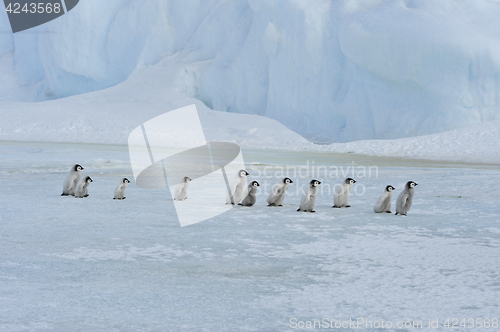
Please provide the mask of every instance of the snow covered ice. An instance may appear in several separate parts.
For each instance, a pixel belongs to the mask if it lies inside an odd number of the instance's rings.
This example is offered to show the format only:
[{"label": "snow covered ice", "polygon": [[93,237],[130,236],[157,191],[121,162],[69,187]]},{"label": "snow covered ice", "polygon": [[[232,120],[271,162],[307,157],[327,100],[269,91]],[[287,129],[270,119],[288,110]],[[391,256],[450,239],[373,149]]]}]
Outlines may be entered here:
[{"label": "snow covered ice", "polygon": [[[378,166],[378,177],[356,179],[367,189],[364,195],[352,195],[350,209],[332,209],[333,195],[328,193],[324,184],[333,186],[339,179],[326,178],[326,173],[315,174],[326,190],[318,195],[315,214],[295,212],[301,195],[297,191],[309,178],[294,178],[282,208],[265,206],[266,192],[260,191],[255,207],[240,207],[204,222],[180,229],[168,191],[142,189],[131,183],[125,201],[112,200],[117,179],[131,175],[127,149],[120,146],[28,143],[0,143],[0,182],[10,193],[0,195],[1,219],[0,326],[7,331],[38,330],[80,330],[84,331],[135,330],[204,331],[290,331],[290,319],[318,320],[326,317],[340,321],[358,318],[399,321],[457,318],[498,318],[500,243],[500,212],[497,195],[498,167],[483,168],[380,160],[364,157],[314,153],[245,151],[251,180],[257,180],[267,191],[278,179],[273,176],[284,165],[301,167],[304,160],[315,160],[315,166]],[[400,191],[409,178],[417,182],[414,204],[407,217],[374,214],[372,209],[382,189],[390,182]],[[80,200],[59,196],[62,180],[76,158],[95,181],[89,189],[89,198]]]},{"label": "snow covered ice", "polygon": [[[397,321],[422,321],[422,331],[445,330],[446,319],[500,319],[500,200],[498,196],[499,169],[500,1],[490,0],[334,0],[185,0],[82,0],[71,12],[45,25],[12,35],[5,12],[0,10],[0,331],[294,331],[291,321],[317,321],[325,318],[340,322],[352,320],[390,321],[395,325],[386,331],[409,331],[413,328],[396,328]],[[128,186],[126,201],[113,200],[114,189],[121,178],[134,179],[127,143],[130,133],[157,116],[195,104],[206,141],[232,142],[241,146],[249,179],[261,183],[255,207],[233,207],[227,213],[181,228],[169,191],[141,189],[134,181]],[[373,213],[373,208],[384,187],[394,185],[393,210],[397,196],[409,179],[418,183],[409,217]],[[70,167],[77,162],[85,168],[82,175],[93,177],[88,199],[61,198],[62,183]],[[349,176],[357,180],[347,209],[333,209],[333,186]],[[304,188],[313,177],[322,182],[313,214],[296,212]],[[266,199],[272,186],[286,175],[293,179],[282,207],[267,207]],[[156,128],[156,132],[177,146],[191,145],[194,137]],[[356,167],[375,167],[371,176],[359,174]],[[339,166],[338,177],[320,167]],[[439,319],[440,329],[428,328],[428,320]],[[299,172],[281,173],[287,166]],[[373,330],[361,325],[357,330]]]}]

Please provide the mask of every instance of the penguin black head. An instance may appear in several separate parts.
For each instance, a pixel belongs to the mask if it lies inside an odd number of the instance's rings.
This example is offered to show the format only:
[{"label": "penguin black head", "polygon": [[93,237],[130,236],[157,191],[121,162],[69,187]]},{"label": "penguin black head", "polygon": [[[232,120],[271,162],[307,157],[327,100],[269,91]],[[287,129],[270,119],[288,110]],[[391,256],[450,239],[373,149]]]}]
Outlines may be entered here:
[{"label": "penguin black head", "polygon": [[250,186],[255,187],[257,187],[261,185],[256,181],[252,181],[250,185]]},{"label": "penguin black head", "polygon": [[315,187],[317,187],[320,183],[321,185],[321,182],[317,180],[311,180],[310,182],[310,186]]},{"label": "penguin black head", "polygon": [[129,182],[131,181],[126,178],[125,178],[121,181],[126,184],[131,183]]},{"label": "penguin black head", "polygon": [[355,180],[351,178],[347,178],[345,181],[345,183],[350,184],[352,185],[353,184],[357,182]]},{"label": "penguin black head", "polygon": [[243,170],[240,170],[239,173],[239,177],[248,177],[246,176],[250,175],[247,171]]},{"label": "penguin black head", "polygon": [[89,183],[94,181],[89,177],[91,176],[87,176],[85,179],[85,182]]},{"label": "penguin black head", "polygon": [[407,187],[408,188],[413,188],[418,185],[418,184],[413,181],[409,181],[409,183],[408,181],[406,185]]},{"label": "penguin black head", "polygon": [[288,179],[287,177],[283,179],[283,182],[286,184],[290,184],[294,182],[289,178]]},{"label": "penguin black head", "polygon": [[183,182],[188,182],[192,181],[192,179],[188,177],[184,177]]},{"label": "penguin black head", "polygon": [[386,186],[386,191],[390,192],[396,189],[396,188],[391,185],[387,185],[389,186]]},{"label": "penguin black head", "polygon": [[81,165],[77,164],[76,163],[73,167],[73,171],[80,171],[84,169]]}]

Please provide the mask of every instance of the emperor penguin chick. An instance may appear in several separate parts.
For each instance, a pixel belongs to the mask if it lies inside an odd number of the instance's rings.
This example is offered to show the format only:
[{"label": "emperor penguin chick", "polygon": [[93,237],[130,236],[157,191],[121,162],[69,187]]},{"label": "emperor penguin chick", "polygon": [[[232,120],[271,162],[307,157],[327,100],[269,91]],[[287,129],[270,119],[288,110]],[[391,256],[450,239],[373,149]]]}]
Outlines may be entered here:
[{"label": "emperor penguin chick", "polygon": [[91,176],[87,176],[78,183],[75,193],[75,198],[82,198],[87,197],[89,196],[88,191],[88,187],[91,182],[93,182],[93,180],[89,177]]},{"label": "emperor penguin chick", "polygon": [[394,187],[390,185],[388,185],[381,196],[374,207],[374,212],[379,213],[384,213],[382,212],[391,213],[391,202],[393,194]]},{"label": "emperor penguin chick", "polygon": [[253,206],[256,202],[256,196],[257,190],[260,185],[257,181],[252,181],[249,185],[247,189],[248,192],[246,196],[240,204],[240,205],[245,206]]},{"label": "emperor penguin chick", "polygon": [[318,187],[321,182],[317,180],[311,180],[309,184],[308,188],[302,197],[300,204],[300,205],[297,211],[311,212],[315,212],[314,209],[315,202],[317,194],[319,189]]},{"label": "emperor penguin chick", "polygon": [[71,169],[64,182],[63,187],[63,191],[61,195],[62,196],[74,196],[77,185],[80,180],[81,176],[81,172],[84,168],[80,165],[79,164],[75,164]]},{"label": "emperor penguin chick", "polygon": [[123,178],[117,187],[116,187],[113,200],[114,199],[122,200],[126,198],[125,195],[125,191],[127,187],[130,182],[127,178]]},{"label": "emperor penguin chick", "polygon": [[406,216],[412,205],[412,202],[414,194],[414,187],[419,184],[412,181],[410,181],[406,183],[405,188],[400,194],[397,199],[396,206],[396,211],[395,215],[401,214],[402,215]]},{"label": "emperor penguin chick", "polygon": [[290,184],[294,183],[293,182],[290,178],[286,177],[280,182],[274,185],[272,188],[268,198],[267,199],[268,206],[282,206],[282,204],[284,200],[286,191],[288,190]]},{"label": "emperor penguin chick", "polygon": [[239,173],[235,177],[230,184],[230,189],[231,195],[227,194],[226,197],[226,204],[232,204],[234,205],[240,203],[243,198],[244,191],[247,186],[247,176],[250,174],[243,169],[237,172]]},{"label": "emperor penguin chick", "polygon": [[192,180],[192,179],[188,177],[184,177],[182,180],[182,182],[176,187],[174,200],[182,201],[187,199],[187,190],[189,186],[189,184]]},{"label": "emperor penguin chick", "polygon": [[350,207],[349,202],[349,196],[350,192],[352,189],[352,185],[357,182],[355,180],[351,178],[346,178],[340,185],[339,184],[335,190],[334,199],[334,203],[333,208],[335,208]]}]

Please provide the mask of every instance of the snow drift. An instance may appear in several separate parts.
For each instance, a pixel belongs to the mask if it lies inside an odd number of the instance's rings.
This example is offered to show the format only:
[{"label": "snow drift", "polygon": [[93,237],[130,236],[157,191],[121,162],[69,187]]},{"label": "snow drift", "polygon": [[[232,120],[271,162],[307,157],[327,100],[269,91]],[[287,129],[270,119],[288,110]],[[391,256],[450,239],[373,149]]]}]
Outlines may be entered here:
[{"label": "snow drift", "polygon": [[[500,118],[500,2],[492,0],[444,0],[437,2],[413,0],[295,0],[286,2],[275,0],[134,0],[85,0],[65,16],[24,33],[9,34],[7,16],[0,12],[0,68],[3,81],[0,85],[0,100],[26,100],[39,101],[70,96],[106,88],[126,80],[133,72],[156,63],[165,57],[178,56],[182,63],[193,64],[182,75],[177,88],[184,96],[197,98],[214,110],[262,115],[276,120],[312,141],[326,142],[381,138],[398,138],[436,133]],[[162,85],[176,78],[163,76]]]}]

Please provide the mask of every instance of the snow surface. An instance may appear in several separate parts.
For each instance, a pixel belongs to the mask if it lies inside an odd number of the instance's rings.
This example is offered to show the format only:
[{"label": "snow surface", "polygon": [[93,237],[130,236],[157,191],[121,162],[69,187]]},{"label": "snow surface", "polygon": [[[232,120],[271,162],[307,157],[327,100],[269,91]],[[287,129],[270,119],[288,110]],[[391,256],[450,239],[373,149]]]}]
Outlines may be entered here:
[{"label": "snow surface", "polygon": [[[238,207],[213,219],[183,228],[179,227],[168,191],[142,189],[130,183],[125,201],[112,201],[114,188],[123,176],[132,178],[127,147],[85,144],[4,143],[0,145],[0,181],[3,189],[0,198],[0,330],[14,331],[292,331],[289,319],[308,320],[332,319],[339,322],[359,318],[389,321],[439,320],[441,331],[446,318],[498,318],[500,290],[500,202],[497,194],[499,178],[498,168],[463,168],[438,167],[416,162],[392,162],[354,156],[350,158],[307,152],[244,151],[251,179],[261,182],[256,207]],[[356,184],[349,209],[332,209],[333,194],[326,189],[341,181],[318,169],[302,177],[289,173],[293,180],[282,208],[267,207],[265,201],[271,187],[278,179],[280,166],[305,167],[306,160],[318,166],[356,167]],[[374,214],[372,209],[384,187],[389,183],[396,187],[396,196],[410,178],[418,183],[413,206],[407,217]],[[59,196],[66,173],[76,160],[85,167],[84,173],[94,179],[86,199]],[[309,176],[319,177],[322,183],[314,214],[295,211]],[[369,177],[360,177],[357,166],[378,166],[378,172]]]},{"label": "snow surface", "polygon": [[[37,101],[69,96],[110,87],[124,81],[133,73],[166,57],[174,57],[192,65],[183,82],[182,96],[198,98],[214,110],[263,115],[276,120],[308,139],[319,142],[343,142],[363,139],[407,137],[441,132],[499,119],[500,92],[500,2],[491,0],[452,0],[430,1],[406,0],[297,0],[285,2],[276,0],[105,0],[85,0],[61,18],[14,36],[10,32],[5,12],[0,11],[0,67],[3,81],[0,85],[0,100]],[[156,82],[166,90],[172,77],[166,76]]]}]

